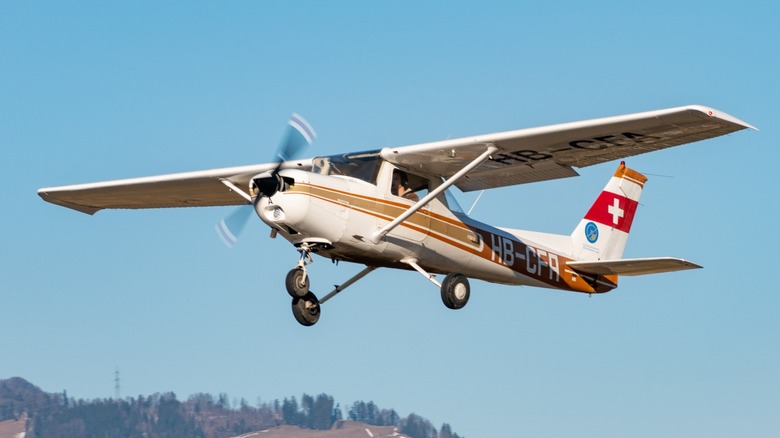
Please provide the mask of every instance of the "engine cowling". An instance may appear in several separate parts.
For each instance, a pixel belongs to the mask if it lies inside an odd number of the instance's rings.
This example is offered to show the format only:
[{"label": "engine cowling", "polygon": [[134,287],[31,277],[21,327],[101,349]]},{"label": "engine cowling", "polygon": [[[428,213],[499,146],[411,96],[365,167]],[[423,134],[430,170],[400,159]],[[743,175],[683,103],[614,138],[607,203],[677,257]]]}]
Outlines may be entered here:
[{"label": "engine cowling", "polygon": [[279,191],[284,189],[284,181],[279,172],[273,172],[269,171],[257,175],[252,178],[250,188],[253,194],[265,196],[270,198]]},{"label": "engine cowling", "polygon": [[[258,185],[258,193],[254,203],[256,212],[263,222],[283,233],[284,237],[292,241],[310,238],[323,238],[334,243],[340,240],[345,230],[349,215],[348,207],[339,201],[337,193],[347,193],[349,189],[347,182],[340,178],[310,173],[305,171],[288,169],[280,172],[281,181],[272,196],[267,196]],[[273,188],[268,174],[253,178],[254,183],[267,184],[269,188]]]}]

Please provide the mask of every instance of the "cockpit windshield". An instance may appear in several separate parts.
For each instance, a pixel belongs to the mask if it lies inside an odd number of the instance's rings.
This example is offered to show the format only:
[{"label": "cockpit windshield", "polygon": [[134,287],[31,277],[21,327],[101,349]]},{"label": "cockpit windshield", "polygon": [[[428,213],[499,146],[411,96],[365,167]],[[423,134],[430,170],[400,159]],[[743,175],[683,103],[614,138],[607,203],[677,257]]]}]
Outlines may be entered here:
[{"label": "cockpit windshield", "polygon": [[324,175],[337,176],[345,176],[359,179],[368,182],[372,184],[376,184],[377,176],[379,169],[380,159],[378,151],[314,158],[313,172]]}]

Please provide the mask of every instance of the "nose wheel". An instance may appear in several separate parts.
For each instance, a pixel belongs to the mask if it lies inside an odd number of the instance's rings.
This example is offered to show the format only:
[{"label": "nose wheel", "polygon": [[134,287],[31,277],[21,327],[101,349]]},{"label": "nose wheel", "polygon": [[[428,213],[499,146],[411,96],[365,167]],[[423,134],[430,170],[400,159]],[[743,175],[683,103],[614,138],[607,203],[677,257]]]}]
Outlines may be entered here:
[{"label": "nose wheel", "polygon": [[311,326],[318,322],[321,310],[321,305],[353,284],[375,269],[375,266],[367,266],[361,271],[340,285],[335,285],[335,288],[320,300],[316,295],[309,290],[309,277],[305,266],[313,262],[310,253],[314,251],[318,245],[330,245],[319,241],[301,243],[298,249],[301,254],[299,262],[287,275],[285,284],[288,293],[292,298],[291,309],[296,320],[303,326]]},{"label": "nose wheel", "polygon": [[288,293],[292,298],[291,309],[296,320],[303,326],[312,326],[320,319],[321,305],[375,269],[375,266],[367,266],[361,271],[340,285],[335,285],[335,288],[320,300],[309,288],[310,282],[306,266],[314,262],[310,254],[320,249],[329,249],[333,248],[330,242],[324,239],[311,238],[303,241],[296,245],[300,254],[300,260],[293,269],[287,273],[285,284]]},{"label": "nose wheel", "polygon": [[309,292],[310,281],[306,271],[303,267],[297,267],[288,272],[285,283],[288,294],[293,298],[304,298]]},{"label": "nose wheel", "polygon": [[316,251],[318,245],[327,246],[325,242],[314,241],[310,242],[303,242],[299,245],[298,250],[300,254],[300,259],[294,268],[288,272],[285,282],[286,289],[288,293],[292,298],[292,302],[291,306],[294,317],[299,323],[305,326],[310,326],[315,324],[319,320],[320,312],[320,302],[316,296],[309,290],[310,282],[306,266],[313,263],[312,252]]},{"label": "nose wheel", "polygon": [[295,318],[299,323],[305,326],[310,326],[314,324],[318,321],[320,314],[320,303],[316,295],[309,291],[309,278],[305,269],[297,267],[288,272],[286,279],[286,288],[288,293],[292,298],[292,311]]},{"label": "nose wheel", "polygon": [[317,297],[309,289],[310,282],[306,270],[302,267],[297,267],[288,272],[285,283],[288,294],[292,297],[292,311],[295,318],[299,323],[305,326],[309,326],[313,325],[319,320],[320,312],[320,303]]}]

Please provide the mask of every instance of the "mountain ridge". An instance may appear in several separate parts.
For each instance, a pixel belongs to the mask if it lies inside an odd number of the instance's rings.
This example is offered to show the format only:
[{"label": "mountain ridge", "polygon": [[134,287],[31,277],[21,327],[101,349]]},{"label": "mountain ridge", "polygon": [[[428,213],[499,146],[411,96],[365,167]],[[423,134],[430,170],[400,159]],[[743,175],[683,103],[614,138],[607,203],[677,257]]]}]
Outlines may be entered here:
[{"label": "mountain ridge", "polygon": [[[81,400],[69,398],[66,391],[59,393],[47,393],[19,376],[0,380],[0,420],[10,432],[0,438],[49,438],[121,436],[132,438],[166,438],[170,437],[235,438],[265,437],[270,438],[373,438],[396,437],[421,438],[460,438],[446,422],[437,430],[428,420],[414,413],[402,418],[394,410],[380,408],[372,402],[354,402],[345,415],[339,404],[328,394],[313,396],[303,394],[300,399],[292,397],[251,406],[242,399],[239,406],[231,406],[227,394],[220,394],[216,397],[203,393],[192,394],[187,400],[179,401],[174,393],[156,394],[134,398]],[[24,425],[20,436],[20,422]]]}]

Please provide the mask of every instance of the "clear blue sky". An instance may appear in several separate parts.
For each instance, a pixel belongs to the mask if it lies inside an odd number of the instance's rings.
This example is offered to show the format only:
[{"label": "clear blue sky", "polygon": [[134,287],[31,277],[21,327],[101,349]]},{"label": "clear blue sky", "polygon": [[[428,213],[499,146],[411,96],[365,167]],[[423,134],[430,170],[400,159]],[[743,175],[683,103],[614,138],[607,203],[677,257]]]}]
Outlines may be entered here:
[{"label": "clear blue sky", "polygon": [[[774,2],[519,2],[141,2],[4,2],[0,9],[0,161],[4,172],[0,237],[0,378],[22,376],[49,392],[63,391],[80,398],[112,397],[115,368],[120,368],[122,396],[174,391],[182,400],[197,392],[225,393],[251,402],[325,392],[344,404],[368,399],[406,415],[414,411],[469,438],[522,436],[637,437],[678,436],[778,436],[780,432],[780,295],[776,279],[778,194],[774,188],[778,160],[778,5]],[[731,114],[762,129],[632,158],[627,164],[649,176],[625,256],[681,256],[706,266],[703,270],[623,279],[618,290],[600,297],[473,282],[470,305],[456,313],[443,307],[438,290],[416,273],[379,270],[325,305],[321,321],[314,328],[303,328],[293,320],[282,281],[298,253],[282,239],[271,240],[259,219],[249,224],[237,248],[226,250],[212,228],[231,208],[99,212],[94,218],[43,202],[35,193],[39,187],[265,162],[273,155],[291,111],[302,113],[321,134],[308,155],[372,149],[684,105],[705,104]],[[473,215],[496,225],[569,234],[614,171],[617,162],[584,169],[579,178],[486,191]],[[353,276],[360,267],[319,259],[311,267],[315,292]]]}]

